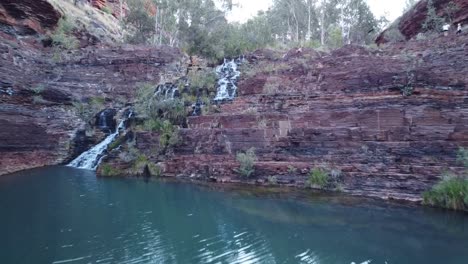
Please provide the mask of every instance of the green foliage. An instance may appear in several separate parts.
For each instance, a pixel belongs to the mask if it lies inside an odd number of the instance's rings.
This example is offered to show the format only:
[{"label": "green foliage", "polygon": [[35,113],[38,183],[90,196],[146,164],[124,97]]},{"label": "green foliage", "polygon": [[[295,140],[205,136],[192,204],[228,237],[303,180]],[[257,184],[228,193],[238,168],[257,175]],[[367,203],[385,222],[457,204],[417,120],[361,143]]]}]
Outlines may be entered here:
[{"label": "green foliage", "polygon": [[45,86],[42,84],[40,84],[35,87],[31,89],[34,93],[38,95],[40,94],[45,90]]},{"label": "green foliage", "polygon": [[423,194],[423,198],[424,204],[434,206],[441,207],[449,209],[458,210],[468,210],[468,179],[452,175],[446,175],[443,179],[430,190]]},{"label": "green foliage", "polygon": [[449,2],[445,8],[444,7],[444,12],[447,17],[447,18],[451,25],[452,24],[453,24],[456,12],[458,12],[460,9],[460,7],[456,4],[452,2]]},{"label": "green foliage", "polygon": [[254,164],[257,160],[257,157],[255,153],[255,148],[249,148],[245,153],[241,152],[238,152],[236,156],[236,160],[238,161],[240,165],[239,169],[236,170],[240,175],[247,178],[251,176],[255,170],[254,169]]},{"label": "green foliage", "polygon": [[312,186],[315,186],[323,189],[324,188],[327,186],[329,179],[329,174],[325,169],[321,168],[315,168],[310,170],[309,175],[308,183]]},{"label": "green foliage", "polygon": [[166,99],[162,96],[155,96],[155,87],[150,84],[143,83],[138,85],[136,108],[137,112],[141,115],[146,118],[155,120],[160,119],[164,119],[169,120],[174,123],[182,123],[186,116],[185,108],[183,100],[178,98],[172,99]]},{"label": "green foliage", "polygon": [[269,184],[274,185],[275,185],[279,182],[278,181],[276,176],[268,176],[267,180]]},{"label": "green foliage", "polygon": [[150,161],[149,160],[146,156],[141,154],[137,158],[134,162],[133,168],[134,172],[135,173],[139,173],[143,172],[146,168],[148,168],[150,175],[150,176],[159,177],[162,175],[162,169],[157,165]]},{"label": "green foliage", "polygon": [[427,5],[427,12],[425,21],[422,26],[425,31],[430,31],[441,32],[442,30],[443,25],[446,23],[444,18],[437,15],[437,12],[433,2],[433,0],[428,0]]},{"label": "green foliage", "polygon": [[168,120],[164,120],[160,129],[160,137],[159,141],[160,145],[164,150],[170,147],[176,146],[180,142],[180,138],[178,128],[170,123]]},{"label": "green foliage", "polygon": [[261,48],[271,46],[296,44],[310,47],[319,48],[319,43],[334,48],[339,47],[344,43],[351,43],[360,44],[372,42],[375,34],[380,31],[381,20],[376,20],[365,0],[337,0],[323,1],[319,6],[316,1],[278,0],[273,1],[270,9],[265,12],[260,12],[253,18],[242,24],[228,22],[226,18],[227,10],[220,7],[215,0],[186,0],[182,1],[154,0],[149,1],[139,0],[128,0],[130,13],[123,20],[126,31],[126,38],[127,42],[138,44],[166,45],[177,46],[191,55],[195,54],[214,60],[238,55]]},{"label": "green foliage", "polygon": [[205,89],[209,92],[215,92],[216,90],[216,85],[217,77],[214,71],[205,69],[201,71],[191,72],[188,77],[189,77],[190,83],[192,89]]},{"label": "green foliage", "polygon": [[344,41],[342,31],[340,27],[335,25],[332,25],[329,29],[329,33],[328,46],[329,48],[334,49],[338,48],[342,46]]},{"label": "green foliage", "polygon": [[62,49],[68,50],[77,48],[79,43],[79,42],[75,36],[73,36],[73,30],[75,26],[73,21],[72,20],[65,17],[64,17],[59,20],[57,27],[55,31],[51,36],[54,45]]},{"label": "green foliage", "polygon": [[41,95],[37,95],[33,96],[33,104],[47,104],[48,102],[48,101],[44,99]]},{"label": "green foliage", "polygon": [[385,39],[391,43],[396,43],[401,42],[406,40],[406,39],[402,33],[401,33],[397,27],[393,28],[393,27],[391,28],[385,32]]},{"label": "green foliage", "polygon": [[407,96],[409,96],[413,94],[414,87],[415,81],[415,75],[413,72],[409,71],[407,72],[406,73],[406,83],[403,85],[402,85],[400,89],[402,93],[402,95]]},{"label": "green foliage", "polygon": [[122,176],[123,175],[122,171],[113,167],[109,164],[105,163],[106,164],[101,164],[101,176],[108,177]]},{"label": "green foliage", "polygon": [[112,14],[112,10],[109,6],[106,6],[102,7],[101,11],[102,11],[107,14]]},{"label": "green foliage", "polygon": [[84,121],[87,122],[91,122],[92,120],[98,112],[102,110],[104,107],[105,98],[99,97],[92,97],[94,98],[90,98],[87,102],[73,102],[73,106],[75,111],[80,118]]},{"label": "green foliage", "polygon": [[467,168],[468,168],[468,149],[461,147],[460,147],[457,153],[457,160],[461,163]]},{"label": "green foliage", "polygon": [[295,166],[288,165],[288,173],[291,174],[295,174],[297,172],[297,168],[293,167]]},{"label": "green foliage", "polygon": [[[466,175],[462,175],[446,174],[439,183],[432,187],[432,189],[427,191],[423,194],[423,203],[427,205],[435,206],[449,209],[458,210],[468,210],[468,179]],[[461,163],[467,168],[468,166],[468,149],[460,147],[457,153],[457,160]]]}]

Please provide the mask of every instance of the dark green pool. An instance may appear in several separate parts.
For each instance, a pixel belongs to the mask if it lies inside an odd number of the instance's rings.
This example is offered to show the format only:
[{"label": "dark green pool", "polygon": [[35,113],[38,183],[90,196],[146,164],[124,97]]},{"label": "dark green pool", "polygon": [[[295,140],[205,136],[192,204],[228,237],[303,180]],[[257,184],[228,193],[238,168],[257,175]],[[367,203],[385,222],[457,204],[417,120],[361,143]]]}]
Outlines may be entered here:
[{"label": "dark green pool", "polygon": [[468,263],[468,215],[429,209],[394,206],[378,202],[346,203],[336,199],[309,199],[303,200],[256,196],[234,191],[229,192],[214,190],[190,184],[154,181],[148,182],[132,179],[97,179],[92,172],[63,167],[51,167],[0,177],[0,263],[209,263],[361,263],[371,259],[373,263],[435,263]]}]

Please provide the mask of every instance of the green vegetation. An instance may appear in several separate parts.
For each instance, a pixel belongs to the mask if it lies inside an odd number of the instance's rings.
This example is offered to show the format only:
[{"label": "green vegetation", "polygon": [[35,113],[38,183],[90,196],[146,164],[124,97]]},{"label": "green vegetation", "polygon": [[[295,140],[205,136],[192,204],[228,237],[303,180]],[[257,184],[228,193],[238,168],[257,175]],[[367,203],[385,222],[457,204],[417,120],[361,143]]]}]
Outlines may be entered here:
[{"label": "green vegetation", "polygon": [[78,116],[84,121],[88,123],[92,121],[96,114],[104,108],[105,98],[101,97],[91,97],[93,98],[89,98],[87,101],[81,102],[73,102],[73,107]]},{"label": "green vegetation", "polygon": [[255,148],[249,148],[245,153],[241,152],[238,152],[236,156],[236,160],[238,161],[240,165],[239,169],[236,170],[240,175],[247,178],[251,176],[254,172],[254,164],[257,160],[257,157],[255,153]]},{"label": "green vegetation", "polygon": [[[423,194],[423,204],[439,207],[456,210],[468,210],[468,179],[466,175],[467,171],[465,171],[463,175],[456,175],[448,173],[444,175],[441,181],[434,186]],[[465,168],[468,168],[468,149],[463,148],[459,148],[457,155],[457,160],[465,166]]]},{"label": "green vegetation", "polygon": [[42,84],[40,84],[31,89],[36,95],[38,95],[42,93],[45,89],[45,86]]},{"label": "green vegetation", "polygon": [[443,26],[446,22],[444,18],[437,15],[436,9],[434,5],[433,0],[429,0],[427,3],[427,13],[425,22],[423,24],[423,28],[426,32],[427,31],[441,32]]},{"label": "green vegetation", "polygon": [[188,76],[190,81],[190,85],[192,90],[192,92],[197,92],[197,90],[202,90],[206,91],[207,95],[211,95],[209,94],[212,93],[216,92],[216,83],[217,77],[214,71],[212,70],[207,69],[203,70],[194,72],[190,72]]},{"label": "green vegetation", "polygon": [[274,185],[278,184],[278,181],[276,176],[268,176],[267,180],[269,184]]},{"label": "green vegetation", "polygon": [[430,190],[424,193],[423,196],[424,204],[456,210],[468,210],[468,181],[465,177],[461,177],[452,175],[447,175],[443,177],[442,181],[437,184]]},{"label": "green vegetation", "polygon": [[295,174],[297,172],[297,168],[296,168],[293,166],[289,165],[288,168],[288,173],[291,174]]},{"label": "green vegetation", "polygon": [[467,149],[460,147],[457,153],[457,161],[458,161],[463,164],[467,169],[468,167],[468,149]]},{"label": "green vegetation", "polygon": [[101,175],[105,177],[111,177],[118,176],[122,176],[122,171],[113,167],[109,164],[102,164],[101,167]]},{"label": "green vegetation", "polygon": [[178,129],[167,120],[164,120],[161,127],[159,131],[160,133],[160,147],[164,149],[165,150],[170,147],[172,147],[176,145],[180,142],[180,139]]},{"label": "green vegetation", "polygon": [[126,34],[125,38],[127,42],[137,44],[166,45],[178,47],[192,55],[198,55],[215,60],[235,56],[264,47],[292,47],[303,46],[327,49],[339,48],[344,44],[367,44],[372,43],[375,36],[385,25],[384,18],[377,19],[372,13],[365,0],[327,0],[322,2],[298,0],[275,0],[268,11],[260,12],[253,18],[243,24],[233,23],[228,23],[226,17],[232,6],[232,0],[224,0],[220,1],[210,0],[201,1],[195,0],[178,1],[160,0],[128,0],[130,13],[123,21]]},{"label": "green vegetation", "polygon": [[66,18],[68,17],[64,17],[59,20],[59,21],[58,25],[55,31],[51,36],[54,45],[62,49],[68,50],[77,48],[79,43],[77,39],[73,34],[74,26],[75,28],[74,22],[73,20]]},{"label": "green vegetation", "polygon": [[159,177],[162,175],[162,169],[157,165],[151,162],[146,156],[142,154],[138,156],[134,162],[133,168],[134,172],[139,173],[144,172],[147,167],[149,174],[150,172],[150,176]]},{"label": "green vegetation", "polygon": [[107,6],[102,7],[101,11],[102,11],[107,14],[112,14],[112,10],[109,6],[105,5]]},{"label": "green vegetation", "polygon": [[312,186],[314,187],[318,187],[324,189],[327,185],[329,181],[329,174],[325,169],[321,168],[315,168],[310,170],[309,175],[308,183]]},{"label": "green vegetation", "polygon": [[155,86],[147,83],[142,83],[138,85],[136,109],[139,114],[146,118],[150,120],[152,119],[155,120],[159,119],[168,120],[175,124],[180,124],[184,122],[186,115],[185,110],[184,101],[178,98],[172,99],[168,99],[164,98],[164,95],[156,96],[155,93]]}]

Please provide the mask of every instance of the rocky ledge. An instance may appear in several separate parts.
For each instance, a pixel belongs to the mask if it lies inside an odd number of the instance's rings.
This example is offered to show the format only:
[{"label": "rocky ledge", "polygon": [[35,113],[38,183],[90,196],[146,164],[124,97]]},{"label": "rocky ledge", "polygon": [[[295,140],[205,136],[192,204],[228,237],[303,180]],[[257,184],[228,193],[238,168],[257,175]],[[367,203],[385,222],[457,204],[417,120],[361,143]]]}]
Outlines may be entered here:
[{"label": "rocky ledge", "polygon": [[128,46],[115,47],[95,46],[66,53],[58,58],[54,52],[37,46],[26,44],[13,36],[0,33],[0,175],[20,170],[48,165],[61,164],[80,154],[78,150],[87,149],[105,136],[97,130],[91,130],[83,120],[83,114],[94,114],[105,108],[122,109],[128,103],[132,103],[139,82],[150,82],[157,83],[161,81],[179,77],[185,74],[186,57],[178,50],[166,47],[159,48]]},{"label": "rocky ledge", "polygon": [[[441,37],[427,41],[411,41],[405,44],[390,46],[384,49],[373,49],[355,46],[346,46],[329,54],[321,53],[312,50],[292,51],[286,54],[265,50],[256,52],[248,56],[248,63],[241,67],[243,72],[239,86],[239,95],[234,101],[221,104],[220,112],[189,118],[188,127],[180,131],[181,139],[172,156],[163,158],[155,155],[154,148],[158,146],[158,135],[150,132],[137,132],[135,146],[155,163],[162,167],[165,176],[181,177],[222,182],[243,182],[255,184],[277,184],[302,187],[308,186],[309,170],[319,167],[326,168],[339,178],[341,190],[350,194],[378,197],[388,199],[420,200],[421,193],[435,184],[446,170],[461,171],[461,167],[456,161],[456,152],[459,147],[468,147],[468,93],[466,89],[468,81],[468,34],[457,37]],[[236,171],[240,164],[236,160],[236,153],[246,150],[255,147],[258,160],[255,164],[255,173],[249,178],[240,177]]]}]

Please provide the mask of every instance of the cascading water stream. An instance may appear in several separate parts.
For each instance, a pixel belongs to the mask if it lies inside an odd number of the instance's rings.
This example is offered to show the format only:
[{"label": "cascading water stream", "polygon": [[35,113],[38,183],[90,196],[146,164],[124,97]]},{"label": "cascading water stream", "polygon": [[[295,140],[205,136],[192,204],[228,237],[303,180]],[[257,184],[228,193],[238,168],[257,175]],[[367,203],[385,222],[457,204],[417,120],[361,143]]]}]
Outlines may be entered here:
[{"label": "cascading water stream", "polygon": [[242,62],[244,58],[239,58],[230,60],[224,59],[224,63],[216,68],[216,73],[219,79],[217,85],[217,92],[216,96],[213,100],[218,101],[233,100],[236,95],[238,78],[239,78],[241,73],[238,71],[238,67]]},{"label": "cascading water stream", "polygon": [[104,140],[89,150],[83,153],[67,165],[68,166],[83,169],[96,170],[97,166],[101,163],[102,158],[104,157],[104,153],[107,149],[108,145],[112,143],[116,138],[119,134],[121,130],[125,129],[125,121],[133,115],[131,111],[127,118],[123,119],[119,124],[115,132],[106,137]]}]

